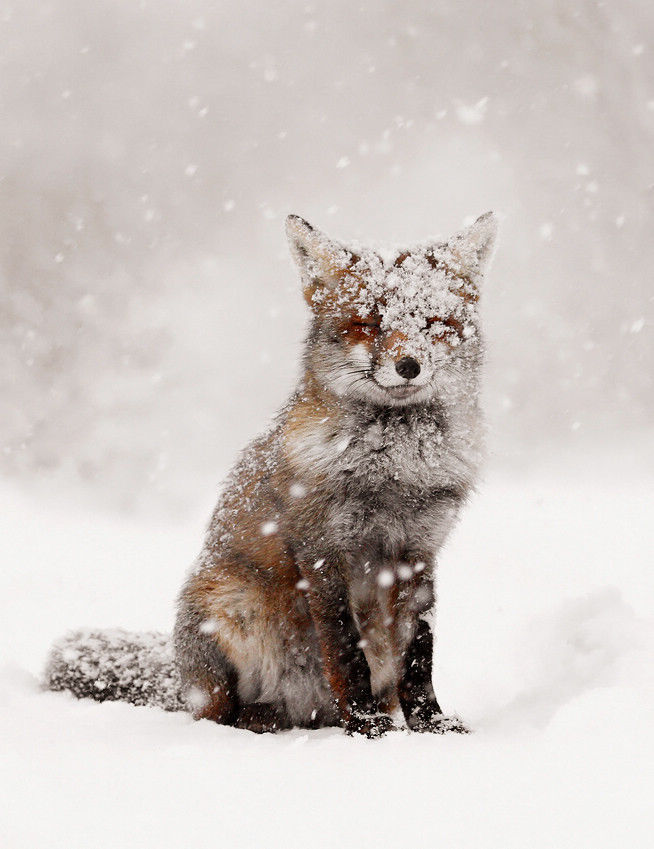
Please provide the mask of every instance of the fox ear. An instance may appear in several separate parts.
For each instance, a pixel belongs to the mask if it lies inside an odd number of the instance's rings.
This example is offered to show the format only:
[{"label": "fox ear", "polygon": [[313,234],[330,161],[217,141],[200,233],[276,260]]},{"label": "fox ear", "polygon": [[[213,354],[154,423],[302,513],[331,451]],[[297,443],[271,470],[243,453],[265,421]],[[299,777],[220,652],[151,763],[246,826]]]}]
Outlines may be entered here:
[{"label": "fox ear", "polygon": [[300,271],[304,272],[308,262],[317,259],[324,243],[328,242],[327,237],[298,215],[288,215],[286,219],[286,232],[291,253]]},{"label": "fox ear", "polygon": [[352,255],[339,243],[330,239],[298,215],[289,215],[286,220],[286,232],[291,253],[301,275],[305,298],[310,305],[315,307],[319,301],[323,299],[328,290],[334,290],[347,267],[352,264]]},{"label": "fox ear", "polygon": [[470,226],[456,234],[448,240],[447,246],[468,271],[476,275],[482,275],[489,265],[493,255],[495,246],[498,226],[497,216],[492,212],[488,212],[481,216]]}]

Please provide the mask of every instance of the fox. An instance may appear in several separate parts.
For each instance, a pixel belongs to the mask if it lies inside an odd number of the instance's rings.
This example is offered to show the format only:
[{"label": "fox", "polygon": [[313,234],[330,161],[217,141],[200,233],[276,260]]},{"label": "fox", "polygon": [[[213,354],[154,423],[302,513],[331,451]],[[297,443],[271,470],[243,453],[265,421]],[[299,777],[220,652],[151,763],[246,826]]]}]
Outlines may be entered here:
[{"label": "fox", "polygon": [[86,631],[70,634],[53,647],[46,669],[46,687],[100,700],[113,698],[190,712],[193,717],[259,733],[298,728],[342,727],[348,734],[377,738],[403,725],[414,733],[468,732],[458,716],[443,714],[433,687],[435,584],[438,555],[478,480],[483,454],[483,422],[479,397],[484,350],[479,308],[480,295],[496,242],[497,217],[488,212],[445,241],[433,239],[402,249],[379,249],[332,239],[296,214],[286,218],[286,233],[310,315],[298,385],[267,430],[247,447],[229,475],[207,529],[204,544],[180,592],[173,635]]}]

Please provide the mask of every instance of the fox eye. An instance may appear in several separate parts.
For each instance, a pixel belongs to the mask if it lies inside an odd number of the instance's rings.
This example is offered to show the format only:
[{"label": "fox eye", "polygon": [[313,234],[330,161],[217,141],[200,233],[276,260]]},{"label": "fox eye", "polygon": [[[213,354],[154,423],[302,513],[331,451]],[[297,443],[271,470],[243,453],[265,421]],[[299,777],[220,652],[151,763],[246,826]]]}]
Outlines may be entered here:
[{"label": "fox eye", "polygon": [[429,330],[434,324],[438,323],[445,324],[445,321],[439,317],[426,318],[424,328]]},{"label": "fox eye", "polygon": [[455,319],[450,317],[446,318],[442,318],[437,316],[438,317],[432,317],[425,320],[426,327],[430,327],[436,323],[441,323],[449,327],[455,327],[458,323]]},{"label": "fox eye", "polygon": [[457,335],[461,335],[463,327],[461,323],[457,319],[450,317],[443,319],[439,317],[434,317],[426,319],[425,324],[426,329],[429,329],[433,324],[440,323],[446,327],[455,331]]},{"label": "fox eye", "polygon": [[376,318],[366,318],[364,319],[356,319],[352,321],[352,326],[359,328],[379,329],[381,324],[381,320]]}]

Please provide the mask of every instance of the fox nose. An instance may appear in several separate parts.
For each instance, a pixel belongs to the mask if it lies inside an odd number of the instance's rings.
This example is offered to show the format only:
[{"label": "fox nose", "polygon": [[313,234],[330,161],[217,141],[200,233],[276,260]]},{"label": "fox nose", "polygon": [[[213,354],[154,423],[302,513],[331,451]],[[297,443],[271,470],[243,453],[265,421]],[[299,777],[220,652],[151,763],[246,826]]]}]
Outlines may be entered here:
[{"label": "fox nose", "polygon": [[419,363],[413,357],[404,357],[396,363],[395,368],[397,372],[402,378],[409,379],[415,378],[420,372],[421,368]]}]

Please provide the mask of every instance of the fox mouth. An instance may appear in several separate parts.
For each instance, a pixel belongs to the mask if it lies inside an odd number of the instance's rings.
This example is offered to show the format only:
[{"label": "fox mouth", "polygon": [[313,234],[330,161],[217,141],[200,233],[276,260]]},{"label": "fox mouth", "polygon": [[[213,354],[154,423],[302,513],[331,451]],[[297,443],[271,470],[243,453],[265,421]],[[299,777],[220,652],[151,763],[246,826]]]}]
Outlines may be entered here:
[{"label": "fox mouth", "polygon": [[422,387],[407,384],[398,386],[385,386],[379,383],[375,379],[375,382],[381,389],[392,397],[398,399],[404,399],[410,397],[418,392]]}]

